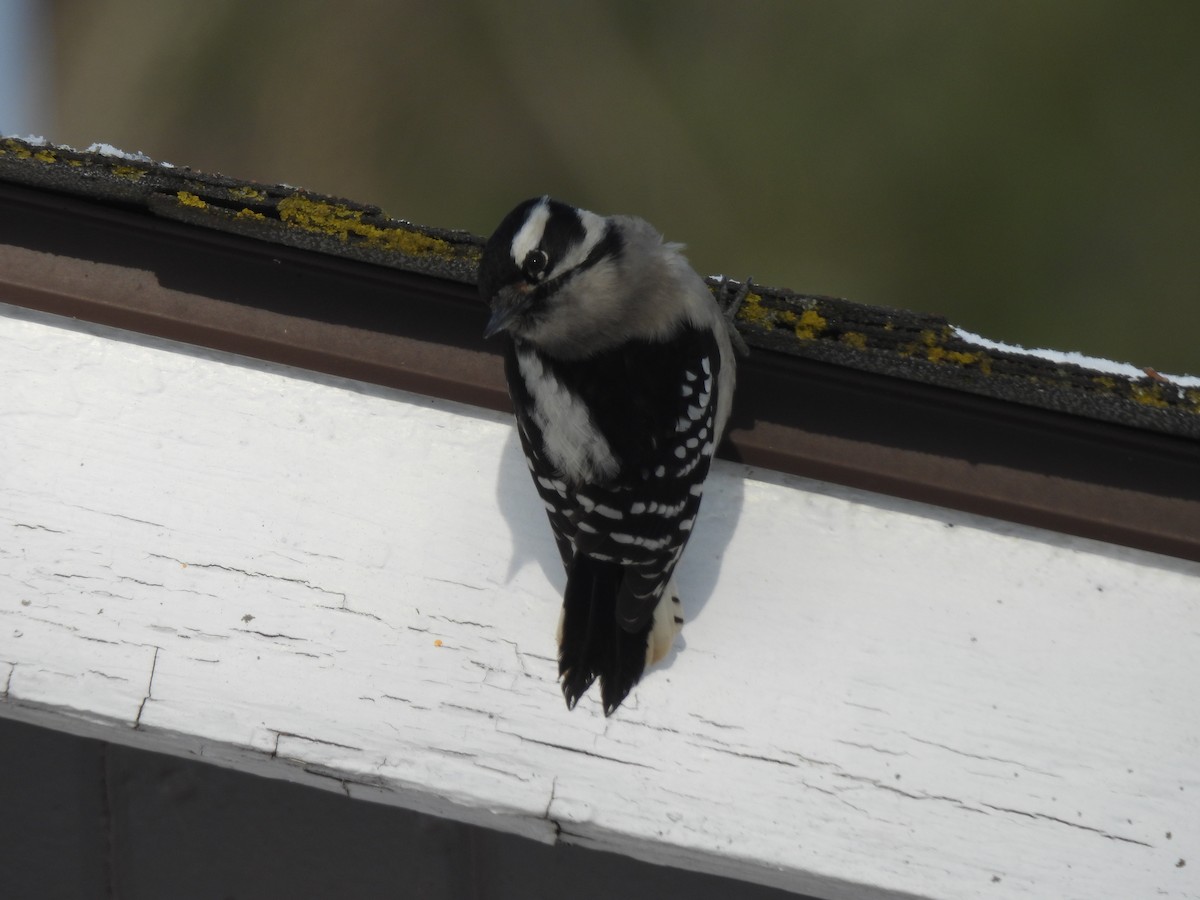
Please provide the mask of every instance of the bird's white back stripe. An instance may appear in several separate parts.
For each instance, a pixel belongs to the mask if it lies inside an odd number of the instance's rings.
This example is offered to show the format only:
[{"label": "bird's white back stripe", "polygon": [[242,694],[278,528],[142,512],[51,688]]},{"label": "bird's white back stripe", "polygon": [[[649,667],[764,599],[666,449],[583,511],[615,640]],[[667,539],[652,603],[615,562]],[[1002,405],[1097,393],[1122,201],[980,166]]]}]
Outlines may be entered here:
[{"label": "bird's white back stripe", "polygon": [[[615,475],[619,466],[604,435],[596,428],[586,403],[558,380],[552,372],[547,372],[538,356],[531,352],[519,352],[518,366],[533,403],[532,418],[541,431],[545,454],[551,464],[570,481],[577,483],[606,479]],[[555,488],[561,482],[565,492],[566,483],[556,479]]]}]

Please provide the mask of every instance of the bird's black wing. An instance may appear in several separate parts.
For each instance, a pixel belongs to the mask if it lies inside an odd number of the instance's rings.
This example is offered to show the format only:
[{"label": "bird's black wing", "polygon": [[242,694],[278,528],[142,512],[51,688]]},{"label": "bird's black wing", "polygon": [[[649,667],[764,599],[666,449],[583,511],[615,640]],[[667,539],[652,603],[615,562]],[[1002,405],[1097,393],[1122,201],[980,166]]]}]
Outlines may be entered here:
[{"label": "bird's black wing", "polygon": [[576,552],[620,564],[625,570],[617,602],[617,618],[623,629],[636,632],[646,626],[691,535],[717,439],[715,428],[721,358],[716,339],[709,329],[683,328],[672,340],[661,342],[633,342],[598,358],[594,357],[578,373],[566,365],[557,370],[565,383],[583,398],[621,465],[617,476],[607,481],[577,485],[566,524]]}]

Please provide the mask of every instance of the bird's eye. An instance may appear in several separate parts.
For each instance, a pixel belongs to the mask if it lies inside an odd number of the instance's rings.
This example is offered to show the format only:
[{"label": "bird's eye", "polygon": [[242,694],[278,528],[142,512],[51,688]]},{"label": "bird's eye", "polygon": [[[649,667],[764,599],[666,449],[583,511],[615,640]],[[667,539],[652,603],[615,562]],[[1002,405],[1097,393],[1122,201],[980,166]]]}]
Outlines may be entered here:
[{"label": "bird's eye", "polygon": [[527,254],[524,261],[524,271],[527,277],[532,280],[538,280],[544,275],[549,261],[548,256],[542,249],[534,249]]}]

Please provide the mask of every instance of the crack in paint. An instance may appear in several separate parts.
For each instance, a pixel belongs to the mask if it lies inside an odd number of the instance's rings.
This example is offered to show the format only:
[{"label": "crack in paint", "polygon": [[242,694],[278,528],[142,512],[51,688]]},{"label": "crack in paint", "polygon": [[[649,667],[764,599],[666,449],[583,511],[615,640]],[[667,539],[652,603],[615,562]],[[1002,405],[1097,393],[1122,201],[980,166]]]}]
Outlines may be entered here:
[{"label": "crack in paint", "polygon": [[918,743],[938,748],[962,757],[984,761],[996,762],[1016,766],[1032,773],[1051,777],[1062,778],[1056,773],[1040,770],[1016,760],[968,752],[937,742],[921,738],[907,732],[900,732],[906,737]]},{"label": "crack in paint", "polygon": [[152,699],[152,690],[160,648],[156,646],[153,654],[151,669],[146,692],[139,706],[133,726],[134,730],[140,729],[141,719],[146,703]]},{"label": "crack in paint", "polygon": [[214,563],[197,563],[184,561],[174,557],[150,552],[150,557],[174,562],[184,567],[202,569],[215,569],[252,578],[264,578],[298,585],[317,592],[340,598],[343,605],[347,602],[347,595],[343,592],[325,588],[303,579],[273,574]]},{"label": "crack in paint", "polygon": [[1114,834],[1092,826],[1074,822],[1044,813],[1031,812],[983,803],[986,808],[1000,812],[1013,814],[1028,818],[1046,821],[1097,834],[1107,839],[1133,844],[1149,848],[1154,848],[1152,844],[1136,839]]},{"label": "crack in paint", "polygon": [[66,534],[66,532],[50,528],[46,526],[38,524],[31,524],[16,522],[11,526],[14,528],[21,528],[31,530],[42,531],[54,534]]},{"label": "crack in paint", "polygon": [[589,757],[618,763],[623,765],[655,771],[655,767],[639,762],[603,754],[598,752],[528,737],[515,732],[499,729],[498,724],[496,729],[499,733],[515,737],[520,741]]},{"label": "crack in paint", "polygon": [[291,759],[291,757],[279,756],[279,745],[282,738],[291,738],[310,743],[354,751],[363,752],[363,748],[309,736],[297,733],[284,731],[275,731],[275,744],[270,754],[270,758]]}]

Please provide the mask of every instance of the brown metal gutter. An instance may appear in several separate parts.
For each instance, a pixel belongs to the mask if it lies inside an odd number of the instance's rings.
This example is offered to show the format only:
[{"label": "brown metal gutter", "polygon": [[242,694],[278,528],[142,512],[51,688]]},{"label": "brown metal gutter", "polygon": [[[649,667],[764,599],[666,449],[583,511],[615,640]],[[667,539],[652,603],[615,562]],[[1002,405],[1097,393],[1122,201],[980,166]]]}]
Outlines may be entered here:
[{"label": "brown metal gutter", "polygon": [[[169,339],[497,409],[508,408],[498,348],[479,338],[486,316],[471,284],[224,233],[150,215],[143,209],[0,182],[0,301]],[[759,466],[1189,559],[1200,561],[1200,443],[1187,437],[1082,417],[757,347],[742,365],[733,425],[723,456]]]}]

